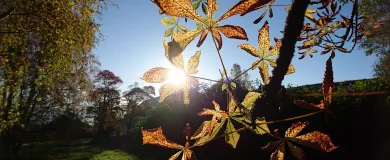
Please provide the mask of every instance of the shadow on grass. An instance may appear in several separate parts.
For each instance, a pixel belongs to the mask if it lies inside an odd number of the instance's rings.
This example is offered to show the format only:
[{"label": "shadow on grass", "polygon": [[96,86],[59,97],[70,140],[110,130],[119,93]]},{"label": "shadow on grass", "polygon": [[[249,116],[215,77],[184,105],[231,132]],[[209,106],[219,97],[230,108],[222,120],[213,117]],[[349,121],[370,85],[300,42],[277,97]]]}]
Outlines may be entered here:
[{"label": "shadow on grass", "polygon": [[[91,159],[96,160],[110,159],[114,160],[136,160],[137,158],[124,152],[116,150],[108,150],[104,148],[99,147],[90,143],[90,139],[80,139],[82,140],[68,141],[70,142],[60,141],[36,142],[23,145],[18,155],[15,159],[27,160],[87,160]],[[0,154],[0,159],[4,159],[1,156]]]}]

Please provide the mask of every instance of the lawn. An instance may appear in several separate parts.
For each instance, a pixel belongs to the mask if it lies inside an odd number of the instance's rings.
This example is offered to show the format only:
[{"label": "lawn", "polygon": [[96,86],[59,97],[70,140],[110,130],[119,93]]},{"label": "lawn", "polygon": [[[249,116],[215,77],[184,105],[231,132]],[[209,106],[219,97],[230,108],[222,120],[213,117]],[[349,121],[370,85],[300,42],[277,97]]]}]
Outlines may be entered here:
[{"label": "lawn", "polygon": [[100,148],[90,144],[90,139],[84,139],[82,140],[77,140],[68,142],[60,141],[54,141],[38,143],[29,143],[24,145],[21,149],[17,158],[23,160],[84,160],[137,160],[139,159],[135,156],[119,150],[109,150]]}]

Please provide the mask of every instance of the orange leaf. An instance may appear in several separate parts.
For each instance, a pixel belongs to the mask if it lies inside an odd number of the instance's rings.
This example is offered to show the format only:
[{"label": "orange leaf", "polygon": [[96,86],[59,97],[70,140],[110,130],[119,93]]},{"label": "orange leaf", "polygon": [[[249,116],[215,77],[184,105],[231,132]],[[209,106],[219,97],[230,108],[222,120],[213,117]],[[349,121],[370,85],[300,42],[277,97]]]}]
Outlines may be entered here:
[{"label": "orange leaf", "polygon": [[208,7],[207,9],[207,13],[210,19],[211,19],[214,14],[214,12],[216,9],[217,5],[216,0],[207,0]]},{"label": "orange leaf", "polygon": [[325,105],[323,103],[317,104],[309,103],[303,100],[295,100],[294,102],[295,104],[304,108],[311,109],[324,109]]},{"label": "orange leaf", "polygon": [[170,69],[159,67],[155,67],[157,68],[153,68],[144,73],[143,77],[141,79],[147,82],[152,83],[161,83],[165,81],[169,78],[169,75],[171,71]]},{"label": "orange leaf", "polygon": [[172,16],[180,17],[185,18],[189,18],[196,21],[200,21],[201,20],[201,16],[195,11],[192,5],[190,0],[153,0],[160,8],[166,14]]},{"label": "orange leaf", "polygon": [[151,129],[144,129],[142,128],[141,130],[143,138],[143,144],[151,144],[160,146],[168,148],[177,149],[182,149],[183,147],[183,146],[170,141],[165,138],[167,137],[163,134],[162,129],[160,126],[159,128]]},{"label": "orange leaf", "polygon": [[208,30],[203,30],[202,34],[201,35],[197,44],[197,47],[200,47],[202,45],[206,38],[208,34]]},{"label": "orange leaf", "polygon": [[222,16],[217,20],[220,21],[221,21],[234,15],[239,14],[242,16],[248,13],[263,7],[263,6],[271,1],[272,0],[242,0],[239,2],[230,9]]},{"label": "orange leaf", "polygon": [[285,137],[294,137],[299,134],[302,130],[304,128],[308,125],[308,122],[300,123],[302,122],[299,122],[295,123],[291,126],[293,127],[288,128],[286,132],[285,133]]},{"label": "orange leaf", "polygon": [[217,30],[221,31],[226,37],[236,39],[244,40],[248,40],[247,35],[244,29],[238,26],[228,25],[223,25],[225,26],[221,26],[217,27]]},{"label": "orange leaf", "polygon": [[292,139],[294,141],[302,145],[315,149],[322,150],[328,152],[329,152],[337,148],[331,141],[330,137],[327,135],[317,131],[313,131],[315,132],[311,132],[304,135],[298,136]]},{"label": "orange leaf", "polygon": [[214,37],[217,42],[217,48],[219,51],[222,47],[222,39],[221,35],[217,29],[212,28],[211,31],[213,37],[213,39]]},{"label": "orange leaf", "polygon": [[209,132],[210,122],[211,121],[204,121],[195,133],[192,135],[191,140],[198,139],[212,132]]},{"label": "orange leaf", "polygon": [[258,32],[259,32],[258,40],[258,44],[260,48],[263,52],[264,53],[268,51],[270,47],[269,30],[268,21],[266,21],[262,27]]},{"label": "orange leaf", "polygon": [[331,99],[332,95],[331,95],[333,91],[333,78],[332,61],[332,57],[329,57],[329,58],[326,63],[326,68],[324,76],[323,84],[322,88],[323,94],[327,94],[324,98],[324,103],[327,105],[331,103]]}]

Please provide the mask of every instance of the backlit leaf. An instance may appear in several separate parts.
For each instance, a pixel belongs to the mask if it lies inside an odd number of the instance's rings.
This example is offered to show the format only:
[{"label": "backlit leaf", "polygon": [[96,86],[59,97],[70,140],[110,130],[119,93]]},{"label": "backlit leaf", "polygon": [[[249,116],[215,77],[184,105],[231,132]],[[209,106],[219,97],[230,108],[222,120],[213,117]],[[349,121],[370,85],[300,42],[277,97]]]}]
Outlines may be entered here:
[{"label": "backlit leaf", "polygon": [[219,51],[222,47],[222,39],[221,35],[217,29],[212,28],[211,31],[213,37],[217,42],[217,48]]},{"label": "backlit leaf", "polygon": [[272,153],[270,159],[273,160],[282,160],[284,159],[285,151],[285,141],[282,141],[281,143],[275,151],[275,152]]},{"label": "backlit leaf", "polygon": [[183,155],[182,160],[192,160],[193,151],[189,149],[185,148],[184,151]]},{"label": "backlit leaf", "polygon": [[265,61],[261,61],[258,68],[259,68],[260,75],[264,83],[264,84],[268,84],[269,82],[269,72],[268,65]]},{"label": "backlit leaf", "polygon": [[[258,117],[255,122],[257,124],[256,129],[256,134],[260,134],[261,135],[265,134],[270,133],[270,131],[267,124],[262,124],[260,123],[265,123],[266,121],[264,117]],[[261,125],[258,125],[259,124]]]},{"label": "backlit leaf", "polygon": [[213,14],[214,16],[214,12],[217,8],[217,5],[216,0],[207,0],[208,7],[207,8],[207,13],[210,18],[212,18]]},{"label": "backlit leaf", "polygon": [[172,35],[172,39],[173,38],[175,42],[177,42],[180,47],[184,50],[188,44],[196,38],[202,31],[200,30],[190,30],[186,32],[177,32]]},{"label": "backlit leaf", "polygon": [[165,84],[161,86],[160,91],[160,96],[159,103],[163,102],[166,98],[177,91],[177,87],[176,89],[175,85],[171,84],[167,83],[169,84]]},{"label": "backlit leaf", "polygon": [[290,74],[295,73],[295,67],[291,64],[290,64],[287,71],[286,75]]},{"label": "backlit leaf", "polygon": [[252,64],[251,68],[252,70],[256,69],[259,65],[261,60],[257,60]]},{"label": "backlit leaf", "polygon": [[323,103],[317,104],[309,103],[303,100],[296,100],[293,102],[297,105],[307,109],[324,109],[324,105]]},{"label": "backlit leaf", "polygon": [[197,51],[189,60],[187,66],[187,73],[190,74],[196,74],[198,72],[197,68],[199,64],[200,59],[201,51]]},{"label": "backlit leaf", "polygon": [[[265,17],[265,16],[268,10],[268,8],[265,10],[264,10],[261,16],[252,23],[257,24]],[[270,10],[270,14],[271,16],[271,12]]]},{"label": "backlit leaf", "polygon": [[245,98],[242,103],[242,105],[248,109],[248,110],[252,110],[252,109],[254,106],[256,101],[261,95],[260,93],[256,92],[249,92],[245,97]]},{"label": "backlit leaf", "polygon": [[176,27],[173,27],[169,28],[165,31],[164,36],[166,37],[171,36],[175,28]]},{"label": "backlit leaf", "polygon": [[209,132],[210,122],[211,121],[204,121],[195,133],[192,135],[191,140],[198,139],[207,135],[212,132]]},{"label": "backlit leaf", "polygon": [[155,2],[160,8],[163,11],[168,15],[173,16],[185,18],[185,17],[197,21],[201,20],[201,16],[195,11],[190,1],[188,0],[154,0]]},{"label": "backlit leaf", "polygon": [[224,91],[227,87],[227,85],[226,84],[222,84],[222,91]]},{"label": "backlit leaf", "polygon": [[276,39],[276,38],[274,39],[276,43],[275,46],[272,47],[272,48],[267,55],[266,58],[269,57],[275,56],[280,54],[279,53],[279,52],[282,42],[280,39]]},{"label": "backlit leaf", "polygon": [[236,104],[236,103],[233,97],[229,96],[229,100],[228,109],[229,114],[231,114],[235,112]]},{"label": "backlit leaf", "polygon": [[[231,145],[232,145],[233,148],[236,148],[238,142],[240,137],[240,135],[236,130],[233,124],[230,120],[229,118],[227,124],[225,132],[225,134],[227,134],[225,137],[225,142]],[[231,134],[228,134],[229,132]]]},{"label": "backlit leaf", "polygon": [[181,25],[178,26],[181,31],[187,32],[188,31],[187,28]]},{"label": "backlit leaf", "polygon": [[241,0],[224,14],[224,15],[219,18],[218,21],[221,21],[234,15],[239,14],[242,16],[248,13],[258,9],[260,8],[271,1],[272,0]]},{"label": "backlit leaf", "polygon": [[227,119],[222,119],[221,122],[215,124],[214,128],[212,129],[212,133],[210,135],[199,138],[195,143],[194,146],[201,146],[209,142],[217,135],[219,131],[222,127],[224,124],[226,120]]},{"label": "backlit leaf", "polygon": [[289,148],[291,153],[296,159],[301,160],[305,160],[306,158],[306,154],[305,156],[304,150],[289,142],[287,142]]},{"label": "backlit leaf", "polygon": [[197,44],[197,47],[200,47],[203,43],[205,40],[207,36],[209,31],[207,30],[203,30],[201,35]]},{"label": "backlit leaf", "polygon": [[327,135],[317,131],[315,131],[299,136],[298,136],[292,139],[293,141],[305,146],[315,149],[322,150],[328,152],[329,152],[337,148],[331,141],[330,137]]},{"label": "backlit leaf", "polygon": [[208,15],[208,8],[203,2],[202,4],[202,10],[205,15]]},{"label": "backlit leaf", "polygon": [[181,71],[185,71],[184,66],[184,59],[182,54],[178,54],[178,55],[174,57],[170,60],[172,65],[181,70]]},{"label": "backlit leaf", "polygon": [[161,83],[165,81],[169,78],[169,74],[171,73],[171,70],[166,68],[158,67],[154,68],[153,68],[144,73],[143,77],[141,79],[145,81],[145,82],[154,83]]},{"label": "backlit leaf", "polygon": [[201,1],[194,1],[196,2],[192,4],[195,11],[196,10],[199,8]]},{"label": "backlit leaf", "polygon": [[151,144],[160,146],[168,148],[177,149],[182,149],[183,147],[183,146],[170,141],[165,138],[167,137],[163,134],[162,129],[160,126],[159,128],[151,129],[141,129],[143,141],[143,144]]},{"label": "backlit leaf", "polygon": [[236,87],[236,83],[232,82],[230,84],[234,90]]},{"label": "backlit leaf", "polygon": [[176,24],[167,17],[163,17],[161,20],[161,23],[165,26]]},{"label": "backlit leaf", "polygon": [[169,158],[169,160],[176,160],[176,159],[183,151],[184,150],[180,150],[180,151],[176,153]]},{"label": "backlit leaf", "polygon": [[262,51],[261,53],[257,48],[256,48],[249,44],[240,44],[239,47],[253,56],[261,58],[262,57],[263,57]]},{"label": "backlit leaf", "polygon": [[226,25],[222,26],[216,27],[218,28],[216,29],[223,33],[226,37],[236,39],[244,40],[248,40],[247,35],[244,29],[238,26],[229,25]]},{"label": "backlit leaf", "polygon": [[332,63],[332,59],[330,56],[326,63],[326,68],[324,76],[323,84],[322,88],[323,94],[329,94],[325,96],[324,100],[326,104],[330,104],[331,103],[331,99],[333,91],[333,74]]},{"label": "backlit leaf", "polygon": [[293,124],[292,125],[290,128],[289,127],[285,133],[285,137],[294,137],[299,134],[302,130],[303,129],[308,125],[308,122],[300,123],[302,122],[298,122]]},{"label": "backlit leaf", "polygon": [[259,46],[263,53],[267,52],[268,51],[270,47],[269,30],[268,22],[267,20],[259,31],[258,42]]}]

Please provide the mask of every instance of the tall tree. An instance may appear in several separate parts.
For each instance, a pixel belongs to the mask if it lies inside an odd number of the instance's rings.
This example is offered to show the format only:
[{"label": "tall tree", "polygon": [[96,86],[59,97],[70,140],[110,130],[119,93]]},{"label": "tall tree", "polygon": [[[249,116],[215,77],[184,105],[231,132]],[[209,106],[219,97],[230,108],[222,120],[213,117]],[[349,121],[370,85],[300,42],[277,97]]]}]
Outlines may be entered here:
[{"label": "tall tree", "polygon": [[93,70],[97,63],[93,55],[90,51],[99,40],[99,24],[95,22],[95,18],[102,14],[101,12],[108,2],[107,0],[49,0],[36,0],[32,1],[28,0],[1,0],[0,5],[0,91],[0,128],[1,136],[4,140],[8,151],[17,141],[19,147],[22,143],[22,138],[13,136],[13,132],[25,131],[23,127],[30,125],[32,117],[42,117],[46,111],[51,111],[50,108],[69,106],[68,104],[77,104],[71,95],[78,92],[87,86],[89,82],[89,73]]},{"label": "tall tree", "polygon": [[361,27],[365,36],[361,42],[361,47],[365,49],[367,55],[376,54],[379,58],[374,67],[375,76],[387,81],[390,81],[390,47],[390,12],[389,14],[390,6],[390,0],[361,0],[360,10],[361,14],[365,17],[364,22]]},{"label": "tall tree", "polygon": [[237,77],[236,82],[242,87],[247,90],[253,90],[254,88],[250,80],[249,79],[250,77],[248,73],[247,72],[243,73],[243,70],[242,70],[240,65],[235,63],[231,69],[230,75],[230,79],[233,79]]},{"label": "tall tree", "polygon": [[113,126],[118,120],[122,118],[123,114],[123,110],[120,105],[121,98],[120,95],[120,91],[117,86],[122,83],[122,80],[109,70],[103,70],[96,75],[94,82],[94,89],[91,94],[92,98],[93,104],[90,108],[91,113],[95,116],[95,122],[97,125],[97,129],[99,134],[104,134],[108,128]]}]

